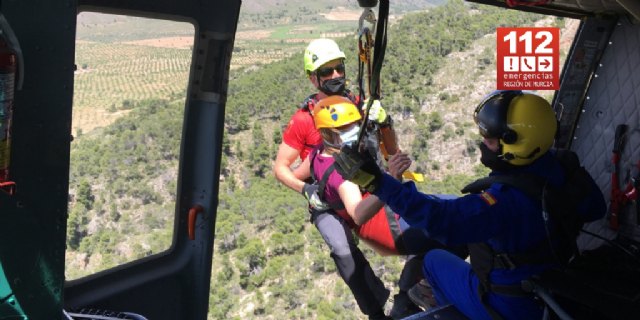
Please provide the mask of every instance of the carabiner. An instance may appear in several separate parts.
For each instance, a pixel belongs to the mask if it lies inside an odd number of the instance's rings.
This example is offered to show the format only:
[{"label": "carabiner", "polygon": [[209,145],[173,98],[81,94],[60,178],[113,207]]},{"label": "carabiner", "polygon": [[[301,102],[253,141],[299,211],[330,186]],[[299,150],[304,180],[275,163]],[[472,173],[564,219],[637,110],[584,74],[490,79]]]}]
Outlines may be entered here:
[{"label": "carabiner", "polygon": [[[359,36],[363,32],[365,28],[369,29],[371,34],[375,34],[375,29],[377,20],[375,14],[375,12],[370,8],[365,8],[359,19],[359,29],[358,27]],[[370,23],[371,27],[370,28],[364,27],[364,23],[365,21]]]}]

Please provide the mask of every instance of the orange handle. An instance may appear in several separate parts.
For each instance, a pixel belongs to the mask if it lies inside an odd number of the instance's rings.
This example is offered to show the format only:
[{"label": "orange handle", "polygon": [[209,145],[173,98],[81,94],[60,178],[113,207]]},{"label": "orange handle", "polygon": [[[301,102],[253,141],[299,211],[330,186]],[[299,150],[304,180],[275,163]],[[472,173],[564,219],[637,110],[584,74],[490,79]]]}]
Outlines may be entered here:
[{"label": "orange handle", "polygon": [[195,240],[195,225],[197,214],[203,212],[203,207],[199,205],[196,205],[190,209],[188,215],[188,235],[190,240]]}]

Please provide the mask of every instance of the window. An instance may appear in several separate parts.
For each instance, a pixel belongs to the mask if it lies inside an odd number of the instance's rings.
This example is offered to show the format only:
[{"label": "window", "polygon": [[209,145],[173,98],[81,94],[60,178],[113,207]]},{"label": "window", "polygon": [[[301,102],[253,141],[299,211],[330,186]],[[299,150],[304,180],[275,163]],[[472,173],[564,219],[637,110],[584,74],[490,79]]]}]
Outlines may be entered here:
[{"label": "window", "polygon": [[194,37],[194,27],[188,23],[84,12],[77,17],[76,63],[72,131],[74,138],[71,148],[69,215],[67,229],[66,278],[71,280],[170,249],[173,236],[179,153],[186,92]]}]

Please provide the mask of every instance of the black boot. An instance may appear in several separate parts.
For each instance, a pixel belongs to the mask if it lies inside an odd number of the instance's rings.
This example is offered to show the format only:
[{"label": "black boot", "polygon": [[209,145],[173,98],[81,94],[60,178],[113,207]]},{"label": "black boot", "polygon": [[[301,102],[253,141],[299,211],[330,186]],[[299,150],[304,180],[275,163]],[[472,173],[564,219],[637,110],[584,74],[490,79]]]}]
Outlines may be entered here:
[{"label": "black boot", "polygon": [[396,320],[403,319],[414,314],[418,313],[422,311],[419,307],[410,300],[408,295],[406,291],[401,291],[393,297],[393,306],[390,312],[391,317]]},{"label": "black boot", "polygon": [[433,290],[427,280],[423,279],[415,285],[408,291],[408,295],[411,301],[425,310],[428,310],[436,306],[437,304],[435,297],[433,293]]},{"label": "black boot", "polygon": [[390,317],[385,315],[383,309],[379,309],[379,310],[369,315],[369,320],[392,320],[394,319]]}]

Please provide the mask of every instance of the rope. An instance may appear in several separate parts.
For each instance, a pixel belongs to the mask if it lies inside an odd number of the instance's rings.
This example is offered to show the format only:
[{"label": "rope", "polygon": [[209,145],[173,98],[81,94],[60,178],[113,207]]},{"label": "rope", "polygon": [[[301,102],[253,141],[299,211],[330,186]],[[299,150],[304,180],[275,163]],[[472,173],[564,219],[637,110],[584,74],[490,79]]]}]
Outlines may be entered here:
[{"label": "rope", "polygon": [[[368,85],[369,97],[365,111],[364,119],[358,135],[357,145],[359,146],[366,130],[369,112],[374,100],[380,100],[380,73],[384,57],[387,41],[387,27],[389,7],[389,0],[380,0],[378,13],[380,14],[375,28],[376,32],[374,44],[373,59],[365,57],[367,62],[372,60],[373,66],[369,72],[370,76]],[[363,88],[362,79],[359,80],[361,98],[363,93]],[[367,28],[363,28],[362,32],[368,30]],[[359,72],[359,78],[361,78],[360,75],[360,69]],[[362,35],[367,33],[361,32]]]}]

